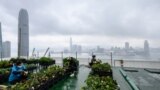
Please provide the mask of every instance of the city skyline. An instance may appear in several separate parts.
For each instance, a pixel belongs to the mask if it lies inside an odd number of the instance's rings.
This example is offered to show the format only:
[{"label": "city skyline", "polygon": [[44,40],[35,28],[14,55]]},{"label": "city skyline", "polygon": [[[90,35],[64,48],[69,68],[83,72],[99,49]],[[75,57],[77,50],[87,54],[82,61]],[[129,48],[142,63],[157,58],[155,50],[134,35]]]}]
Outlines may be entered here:
[{"label": "city skyline", "polygon": [[[123,47],[125,42],[129,42],[132,47],[139,47],[143,48],[143,44],[144,40],[149,40],[151,48],[159,48],[160,46],[159,34],[157,33],[160,29],[160,20],[159,15],[160,15],[158,7],[160,5],[155,1],[150,1],[139,2],[138,0],[126,1],[118,1],[118,4],[114,1],[110,1],[104,0],[98,2],[89,0],[85,1],[73,1],[71,0],[67,1],[63,1],[64,3],[60,1],[54,2],[56,1],[36,1],[32,2],[31,0],[23,1],[18,0],[13,2],[14,1],[7,1],[1,1],[0,5],[2,7],[0,10],[1,14],[0,17],[0,21],[2,25],[2,34],[4,41],[9,40],[12,44],[12,55],[16,56],[18,47],[17,44],[18,43],[17,39],[17,35],[18,13],[21,8],[23,8],[27,10],[30,17],[30,44],[29,51],[30,53],[35,46],[37,50],[44,50],[48,47],[50,47],[54,50],[62,50],[69,47],[68,42],[68,38],[70,37],[74,38],[74,42],[79,45],[83,47],[93,47],[100,46],[105,48],[109,48],[113,46]],[[149,10],[148,7],[152,8],[152,10]],[[146,2],[147,6],[142,2]],[[111,12],[109,8],[113,8]],[[128,9],[124,8],[128,6]]]}]

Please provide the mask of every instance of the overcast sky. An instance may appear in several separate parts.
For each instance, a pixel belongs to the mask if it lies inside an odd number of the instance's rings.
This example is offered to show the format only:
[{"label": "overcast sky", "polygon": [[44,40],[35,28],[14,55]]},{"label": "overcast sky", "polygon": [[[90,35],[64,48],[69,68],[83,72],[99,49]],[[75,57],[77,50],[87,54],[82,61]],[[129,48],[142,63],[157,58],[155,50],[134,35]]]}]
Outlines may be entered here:
[{"label": "overcast sky", "polygon": [[151,47],[160,47],[160,0],[0,0],[0,21],[2,24],[2,29],[3,41],[7,40],[11,41],[12,47],[12,51],[13,55],[17,54],[18,18],[19,9],[23,8],[27,10],[29,15],[29,21],[30,43],[30,52],[35,46],[37,50],[42,50],[50,47],[54,50],[61,50],[69,47],[69,38],[72,37],[74,43],[79,44],[85,47],[94,47],[98,45],[108,48],[112,46],[117,46],[124,47],[124,42],[129,42],[131,46],[136,47],[143,47],[144,40],[148,40]]}]

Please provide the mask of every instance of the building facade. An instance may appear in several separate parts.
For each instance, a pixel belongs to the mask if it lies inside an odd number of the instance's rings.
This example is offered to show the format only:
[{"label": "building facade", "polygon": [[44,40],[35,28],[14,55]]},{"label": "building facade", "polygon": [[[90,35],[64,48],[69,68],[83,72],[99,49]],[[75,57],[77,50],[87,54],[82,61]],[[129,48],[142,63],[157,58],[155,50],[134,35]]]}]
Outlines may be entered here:
[{"label": "building facade", "polygon": [[125,50],[129,50],[129,42],[125,42]]},{"label": "building facade", "polygon": [[72,53],[73,50],[71,49],[73,48],[72,43],[72,38],[70,38],[70,52]]},{"label": "building facade", "polygon": [[11,56],[11,42],[10,41],[6,41],[4,42],[3,43],[3,58],[10,58]]},{"label": "building facade", "polygon": [[1,26],[1,22],[0,25],[0,58],[4,57],[3,56],[3,50],[2,47],[3,49],[2,42],[2,33]]},{"label": "building facade", "polygon": [[27,10],[23,9],[21,9],[19,13],[18,22],[18,57],[28,57],[29,53],[29,19]]},{"label": "building facade", "polygon": [[144,54],[146,55],[150,55],[150,51],[149,44],[147,40],[145,40],[144,43]]}]

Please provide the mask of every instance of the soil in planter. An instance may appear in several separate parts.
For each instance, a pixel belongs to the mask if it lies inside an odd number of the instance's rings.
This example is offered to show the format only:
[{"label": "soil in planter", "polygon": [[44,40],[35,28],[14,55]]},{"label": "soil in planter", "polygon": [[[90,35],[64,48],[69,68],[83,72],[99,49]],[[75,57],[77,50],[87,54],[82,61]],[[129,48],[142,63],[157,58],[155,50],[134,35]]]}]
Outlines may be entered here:
[{"label": "soil in planter", "polygon": [[84,67],[80,67],[79,69],[79,73],[78,71],[77,77],[71,76],[70,77],[66,79],[61,81],[62,82],[58,82],[56,85],[52,85],[54,86],[49,89],[52,90],[80,90],[81,88],[81,87],[85,86],[85,82],[84,82],[87,78],[90,72],[90,69],[86,67],[82,66]]}]

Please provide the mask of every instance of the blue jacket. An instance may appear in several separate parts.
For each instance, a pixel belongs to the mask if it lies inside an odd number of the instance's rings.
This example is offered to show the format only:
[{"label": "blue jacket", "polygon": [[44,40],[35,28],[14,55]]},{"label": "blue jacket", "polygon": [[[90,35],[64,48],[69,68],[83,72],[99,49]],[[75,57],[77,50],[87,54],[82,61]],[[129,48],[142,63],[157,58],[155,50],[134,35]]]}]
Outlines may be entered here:
[{"label": "blue jacket", "polygon": [[21,74],[22,68],[17,66],[13,65],[10,76],[9,77],[9,82],[16,80],[22,79],[21,78]]}]

